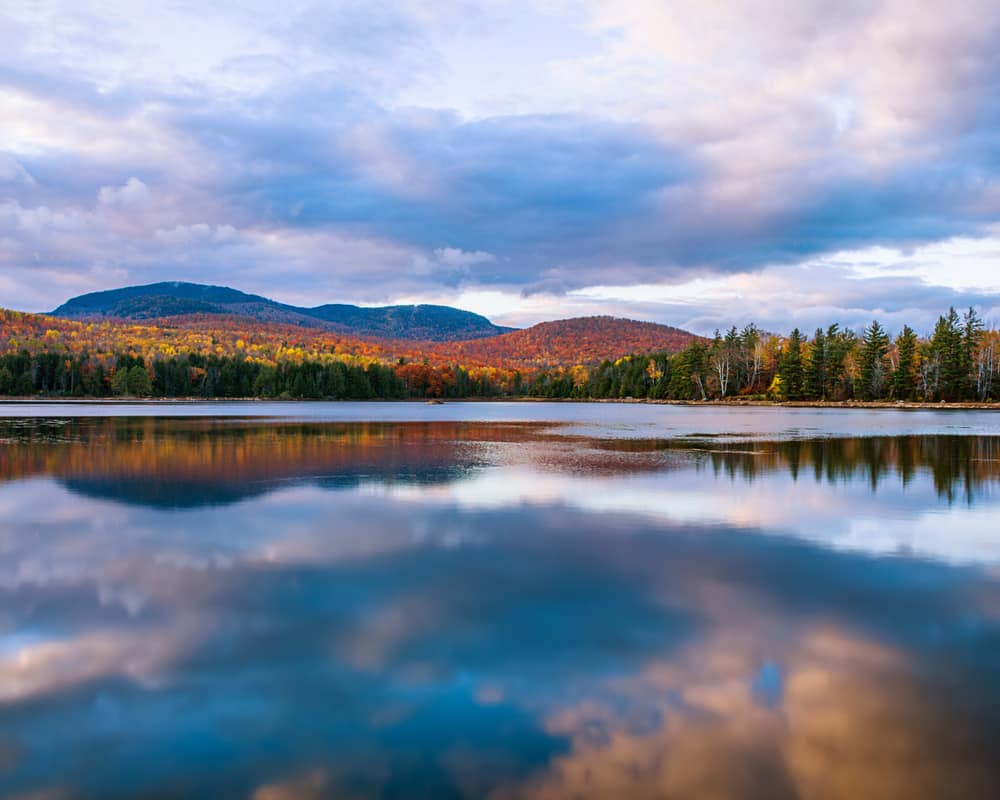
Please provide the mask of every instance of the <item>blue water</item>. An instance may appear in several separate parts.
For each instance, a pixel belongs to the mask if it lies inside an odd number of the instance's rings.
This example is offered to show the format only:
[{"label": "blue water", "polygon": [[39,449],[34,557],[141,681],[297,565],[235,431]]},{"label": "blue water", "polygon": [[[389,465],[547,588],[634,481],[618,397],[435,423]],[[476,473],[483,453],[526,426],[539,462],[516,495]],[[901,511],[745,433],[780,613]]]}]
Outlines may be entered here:
[{"label": "blue water", "polygon": [[0,427],[0,796],[108,797],[879,798],[996,798],[1000,788],[1000,418],[987,412],[924,412],[567,404],[239,404],[170,406],[4,406]]}]

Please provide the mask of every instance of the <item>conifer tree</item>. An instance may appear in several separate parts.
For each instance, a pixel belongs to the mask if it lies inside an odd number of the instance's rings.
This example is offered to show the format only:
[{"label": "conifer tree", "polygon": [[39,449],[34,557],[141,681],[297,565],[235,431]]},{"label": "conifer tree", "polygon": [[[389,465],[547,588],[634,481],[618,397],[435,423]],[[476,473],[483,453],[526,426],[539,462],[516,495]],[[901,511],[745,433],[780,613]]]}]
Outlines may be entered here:
[{"label": "conifer tree", "polygon": [[964,378],[967,373],[965,366],[965,350],[960,316],[952,306],[947,314],[939,318],[930,342],[930,349],[939,365],[938,392],[940,399],[951,401],[962,399]]},{"label": "conifer tree", "polygon": [[763,353],[761,332],[754,324],[748,324],[739,334],[739,346],[742,354],[743,362],[742,366],[743,376],[742,382],[745,387],[752,391],[757,390],[762,366]]},{"label": "conifer tree", "polygon": [[803,385],[804,377],[802,355],[802,334],[796,327],[791,334],[783,356],[780,371],[782,391],[785,398],[791,400],[801,400],[803,396]]},{"label": "conifer tree", "polygon": [[983,335],[984,324],[974,308],[970,307],[963,317],[962,332],[962,364],[961,368],[963,376],[961,390],[961,395],[958,399],[972,399],[975,394],[976,383],[974,366],[976,352]]},{"label": "conifer tree", "polygon": [[896,339],[897,353],[897,364],[891,378],[891,384],[892,396],[898,400],[912,400],[915,396],[917,381],[916,367],[918,338],[916,334],[907,324]]},{"label": "conifer tree", "polygon": [[871,325],[865,330],[860,353],[860,380],[859,393],[862,400],[875,400],[883,398],[885,394],[887,372],[886,359],[889,347],[889,338],[885,331],[877,321],[873,321]]},{"label": "conifer tree", "polygon": [[126,381],[128,394],[138,397],[149,397],[152,393],[152,384],[147,370],[142,365],[136,365],[127,371]]},{"label": "conifer tree", "polygon": [[835,323],[829,326],[825,336],[826,342],[825,379],[826,383],[825,398],[832,400],[844,399],[849,396],[853,389],[850,378],[847,372],[847,358],[857,348],[856,336],[851,330],[841,330],[839,324]]},{"label": "conifer tree", "polygon": [[826,396],[826,375],[827,343],[826,336],[822,328],[818,328],[815,333],[805,372],[803,392],[806,398],[812,400],[824,400]]},{"label": "conifer tree", "polygon": [[128,378],[129,370],[125,367],[120,367],[114,371],[111,381],[111,393],[117,396],[122,396],[128,394]]}]

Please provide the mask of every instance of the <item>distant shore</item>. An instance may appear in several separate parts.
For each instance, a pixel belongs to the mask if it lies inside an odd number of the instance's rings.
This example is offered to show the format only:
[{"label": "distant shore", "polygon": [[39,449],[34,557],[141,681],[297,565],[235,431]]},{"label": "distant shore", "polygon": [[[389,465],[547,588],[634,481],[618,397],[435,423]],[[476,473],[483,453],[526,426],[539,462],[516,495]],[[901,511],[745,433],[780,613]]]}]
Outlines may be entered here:
[{"label": "distant shore", "polygon": [[583,402],[604,402],[672,405],[685,406],[759,407],[814,408],[821,408],[880,410],[1000,410],[1000,402],[930,402],[908,401],[800,401],[755,400],[747,399],[721,399],[698,401],[644,399],[625,399],[591,399]]},{"label": "distant shore", "polygon": [[259,403],[285,403],[306,404],[324,402],[355,402],[425,404],[530,402],[535,403],[579,403],[733,407],[813,408],[818,409],[906,410],[979,410],[1000,411],[1000,402],[949,402],[887,401],[785,401],[750,399],[670,400],[639,398],[548,398],[528,396],[516,397],[422,398],[392,399],[346,400],[285,399],[251,397],[203,398],[195,397],[173,398],[105,397],[98,398],[40,397],[0,397],[0,406],[34,404],[57,405],[114,405],[121,404],[158,406],[202,404],[223,404],[236,402]]}]

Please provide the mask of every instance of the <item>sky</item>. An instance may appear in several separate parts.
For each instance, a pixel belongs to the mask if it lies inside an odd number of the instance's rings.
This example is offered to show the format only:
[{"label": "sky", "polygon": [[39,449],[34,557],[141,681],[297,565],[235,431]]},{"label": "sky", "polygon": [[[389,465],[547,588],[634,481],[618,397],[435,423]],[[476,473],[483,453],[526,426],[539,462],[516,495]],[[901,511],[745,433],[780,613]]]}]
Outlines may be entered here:
[{"label": "sky", "polygon": [[906,322],[925,333],[948,306],[976,306],[987,320],[1000,323],[1000,4],[993,0],[728,0],[428,0],[301,2],[58,2],[14,0],[0,7],[0,306],[42,312],[79,293],[163,279],[221,284],[295,304],[432,302],[457,305],[511,326],[586,314],[610,314],[667,323],[703,333],[753,322],[776,332],[829,324],[859,327],[876,317],[894,332]]}]

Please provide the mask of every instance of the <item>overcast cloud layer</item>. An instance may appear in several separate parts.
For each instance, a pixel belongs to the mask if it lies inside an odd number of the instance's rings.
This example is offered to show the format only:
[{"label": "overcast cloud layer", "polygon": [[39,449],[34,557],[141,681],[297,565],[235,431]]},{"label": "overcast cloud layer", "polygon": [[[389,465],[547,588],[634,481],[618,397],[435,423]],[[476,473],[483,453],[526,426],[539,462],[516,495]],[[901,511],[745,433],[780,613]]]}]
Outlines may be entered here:
[{"label": "overcast cloud layer", "polygon": [[613,313],[678,324],[702,332],[752,320],[776,329],[833,322],[859,326],[876,315],[896,330],[904,319],[926,329],[947,305],[977,305],[989,317],[1000,313],[1000,11],[995,0],[706,1],[702,0],[399,0],[392,2],[158,4],[6,2],[0,20],[0,306],[43,311],[80,292],[159,280],[211,281],[297,303],[428,301],[454,303],[514,324],[586,313]]}]

